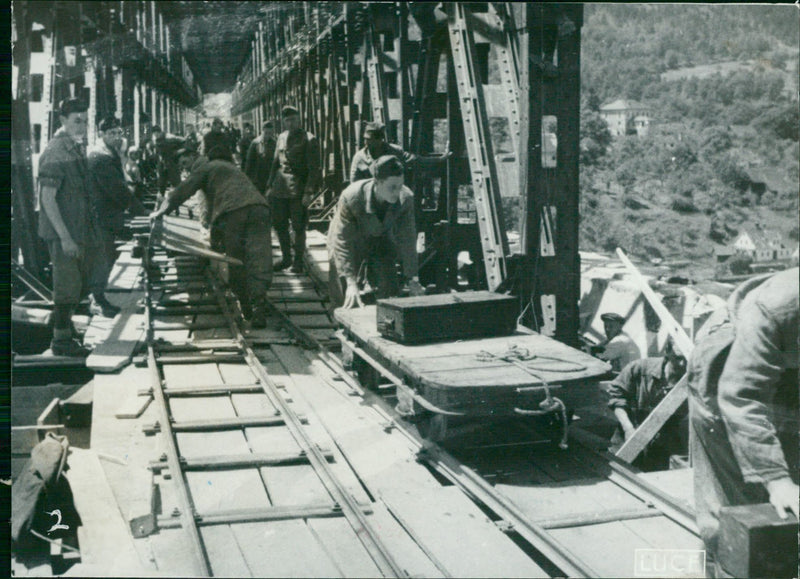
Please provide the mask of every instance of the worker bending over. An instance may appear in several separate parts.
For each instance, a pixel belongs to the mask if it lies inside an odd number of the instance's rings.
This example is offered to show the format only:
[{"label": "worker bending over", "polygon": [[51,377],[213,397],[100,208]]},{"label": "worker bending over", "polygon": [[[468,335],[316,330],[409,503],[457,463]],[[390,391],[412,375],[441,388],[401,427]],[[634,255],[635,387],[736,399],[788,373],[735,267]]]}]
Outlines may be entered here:
[{"label": "worker bending over", "polygon": [[798,267],[778,273],[751,279],[737,288],[728,300],[727,307],[713,313],[702,329],[690,361],[688,374],[689,402],[697,523],[711,560],[717,556],[720,507],[770,502],[782,519],[790,512],[798,517],[798,349],[799,295]]},{"label": "worker bending over", "polygon": [[179,151],[179,163],[191,173],[179,186],[169,192],[160,208],[151,214],[151,219],[157,218],[176,208],[201,189],[207,206],[211,208],[210,220],[212,243],[220,247],[225,254],[243,262],[244,266],[231,265],[229,269],[229,279],[232,290],[239,300],[244,318],[250,320],[253,328],[266,328],[266,292],[271,282],[272,256],[268,204],[249,179],[233,161],[230,150],[223,145],[219,145],[210,152],[213,159],[208,160],[189,148]]},{"label": "worker bending over", "polygon": [[359,291],[366,280],[374,288],[376,299],[396,296],[400,293],[401,283],[397,269],[398,260],[402,267],[402,280],[407,282],[411,295],[422,295],[423,289],[418,282],[418,264],[413,193],[403,183],[403,165],[395,156],[387,155],[376,160],[371,167],[373,177],[350,184],[341,194],[328,233],[330,296],[334,306],[354,307],[363,305]]},{"label": "worker bending over", "polygon": [[[618,376],[611,382],[608,390],[610,397],[608,406],[614,413],[619,425],[611,440],[613,452],[617,450],[623,443],[631,438],[635,431],[685,374],[686,368],[686,359],[676,352],[670,339],[667,343],[663,357],[652,357],[635,360],[626,365]],[[687,414],[683,412],[673,416],[654,439],[641,457],[639,466],[645,468],[667,468],[670,455],[686,449],[680,445],[687,440],[680,430],[686,430],[686,424],[681,419]]]}]

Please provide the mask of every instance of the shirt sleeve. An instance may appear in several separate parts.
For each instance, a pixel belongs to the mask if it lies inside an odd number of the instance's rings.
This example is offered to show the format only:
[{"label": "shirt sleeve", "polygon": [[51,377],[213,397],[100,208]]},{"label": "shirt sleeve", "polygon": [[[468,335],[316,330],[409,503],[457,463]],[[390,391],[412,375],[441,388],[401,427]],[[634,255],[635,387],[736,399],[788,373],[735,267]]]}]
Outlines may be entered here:
[{"label": "shirt sleeve", "polygon": [[332,232],[331,240],[334,262],[339,275],[349,278],[357,278],[359,264],[355,262],[356,258],[355,244],[359,236],[359,228],[355,214],[345,198],[341,198],[338,216],[331,225],[336,225]]},{"label": "shirt sleeve", "polygon": [[417,234],[415,222],[414,207],[413,196],[403,204],[403,205],[396,224],[397,229],[396,234],[398,250],[402,263],[404,278],[409,279],[418,275],[418,257],[416,249],[417,239]]},{"label": "shirt sleeve", "polygon": [[639,365],[635,363],[629,363],[610,384],[608,390],[610,398],[608,404],[609,409],[621,408],[628,409],[632,407],[633,398],[635,394],[635,385],[639,378]]},{"label": "shirt sleeve", "polygon": [[181,183],[176,187],[167,193],[168,207],[168,212],[179,206],[193,195],[204,186],[206,180],[208,163],[205,163],[195,170]]},{"label": "shirt sleeve", "polygon": [[355,154],[352,160],[350,170],[350,184],[358,180],[357,177],[358,169],[361,162],[362,156],[360,149]]},{"label": "shirt sleeve", "polygon": [[66,162],[65,156],[60,149],[56,149],[61,143],[53,143],[53,147],[45,150],[40,159],[38,173],[38,182],[40,187],[51,187],[55,189],[59,189],[65,178]]},{"label": "shirt sleeve", "polygon": [[745,483],[763,483],[789,475],[788,466],[772,418],[779,409],[772,403],[783,372],[783,358],[780,331],[774,318],[757,302],[742,305],[737,317],[736,335],[719,381],[718,399],[720,411],[725,422],[733,450],[741,469]]}]

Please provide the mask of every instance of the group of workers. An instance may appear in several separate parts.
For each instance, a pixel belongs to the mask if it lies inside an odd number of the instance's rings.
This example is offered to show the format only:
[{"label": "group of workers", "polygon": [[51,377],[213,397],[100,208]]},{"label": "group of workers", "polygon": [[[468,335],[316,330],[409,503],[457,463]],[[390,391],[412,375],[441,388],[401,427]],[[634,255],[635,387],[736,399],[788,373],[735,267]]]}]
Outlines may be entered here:
[{"label": "group of workers", "polygon": [[[281,110],[282,131],[277,136],[273,122],[265,121],[257,138],[247,125],[238,139],[216,118],[201,138],[190,125],[184,138],[169,134],[154,125],[143,150],[123,147],[123,131],[117,118],[111,117],[99,122],[97,149],[86,153],[87,106],[76,98],[63,101],[58,112],[61,126],[42,154],[38,173],[41,204],[39,234],[46,240],[51,257],[54,289],[54,329],[51,349],[54,355],[85,356],[91,352],[78,341],[70,318],[80,302],[89,293],[91,313],[113,318],[120,310],[104,296],[109,274],[117,256],[115,243],[121,232],[125,210],[144,211],[139,195],[147,182],[158,192],[157,209],[149,214],[155,220],[200,192],[204,201],[202,220],[209,229],[212,247],[244,264],[229,267],[229,283],[240,304],[241,313],[254,329],[266,327],[266,295],[274,270],[290,269],[292,273],[303,273],[308,207],[320,190],[321,179],[319,143],[313,134],[302,129],[298,110],[288,105]],[[413,193],[403,184],[407,169],[415,165],[430,165],[386,142],[384,126],[368,122],[364,132],[365,145],[353,158],[350,182],[341,194],[328,234],[332,301],[347,308],[361,305],[364,286],[368,284],[375,298],[397,295],[404,284],[412,295],[424,293],[418,278]],[[281,250],[281,262],[272,265],[271,233],[274,226]],[[447,156],[431,161],[440,164]]]},{"label": "group of workers", "polygon": [[593,353],[607,360],[618,374],[608,385],[608,404],[619,424],[609,447],[613,452],[634,435],[636,429],[682,379],[688,390],[688,410],[671,416],[635,464],[644,468],[666,468],[666,461],[676,448],[688,448],[694,472],[694,493],[698,527],[705,544],[710,576],[721,576],[724,572],[719,565],[721,508],[770,502],[780,518],[800,517],[798,490],[800,431],[798,365],[800,358],[798,335],[800,307],[800,270],[793,268],[752,278],[735,290],[724,307],[713,313],[698,333],[689,360],[668,340],[663,357],[640,358],[638,347],[623,330],[626,319],[612,312],[601,315],[607,338]]},{"label": "group of workers", "polygon": [[[794,268],[778,274],[754,278],[733,292],[727,308],[710,318],[689,361],[669,343],[662,358],[642,358],[633,340],[622,330],[626,320],[614,312],[602,315],[607,339],[594,353],[608,361],[617,375],[609,384],[609,405],[619,423],[612,449],[621,445],[682,378],[688,383],[689,412],[674,432],[691,431],[691,454],[695,470],[698,523],[712,559],[716,549],[720,507],[769,500],[781,516],[798,515],[798,269]],[[264,122],[257,138],[247,127],[237,145],[238,164],[220,120],[201,139],[192,133],[179,140],[153,127],[148,156],[154,160],[162,202],[150,216],[155,219],[178,207],[198,191],[204,195],[213,246],[244,263],[229,270],[229,283],[240,303],[242,314],[254,328],[266,327],[266,293],[272,278],[271,226],[276,229],[282,260],[273,268],[302,272],[308,209],[321,185],[317,137],[302,128],[298,109],[288,106],[281,110],[282,133],[277,135],[272,121]],[[138,154],[130,154],[125,167],[119,153],[122,130],[117,119],[107,118],[98,125],[99,143],[87,153],[84,142],[87,123],[86,106],[72,98],[59,106],[60,127],[42,154],[39,167],[40,216],[39,234],[47,243],[52,263],[54,303],[52,353],[78,357],[89,353],[76,339],[70,315],[88,293],[93,313],[113,317],[119,310],[103,295],[125,209],[139,202],[130,185],[139,171]],[[363,306],[363,289],[368,282],[376,298],[396,296],[405,285],[412,296],[424,293],[418,275],[413,192],[403,183],[407,169],[421,161],[386,141],[383,126],[371,122],[365,129],[365,145],[353,158],[349,184],[342,190],[328,233],[330,301],[345,308]],[[652,444],[648,455],[658,455]]]}]

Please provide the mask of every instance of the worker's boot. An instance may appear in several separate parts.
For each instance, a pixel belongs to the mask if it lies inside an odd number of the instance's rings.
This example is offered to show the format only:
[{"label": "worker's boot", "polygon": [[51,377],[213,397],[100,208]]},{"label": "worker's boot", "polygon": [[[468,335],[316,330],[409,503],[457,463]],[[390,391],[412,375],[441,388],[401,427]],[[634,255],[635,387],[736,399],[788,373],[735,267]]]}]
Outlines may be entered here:
[{"label": "worker's boot", "polygon": [[303,273],[305,269],[302,257],[295,259],[290,270],[293,273],[299,274]]},{"label": "worker's boot", "polygon": [[100,316],[108,318],[114,318],[122,310],[108,301],[104,293],[93,293],[91,296],[89,310],[91,315],[96,316]]},{"label": "worker's boot", "polygon": [[51,350],[54,356],[81,357],[87,357],[91,352],[91,350],[81,345],[80,342],[72,337],[72,332],[70,328],[56,328],[53,333],[53,338],[51,342]]},{"label": "worker's boot", "polygon": [[291,256],[291,240],[288,229],[287,231],[278,231],[279,242],[281,253],[281,261],[274,265],[273,270],[276,271],[281,271],[289,267],[292,263]]},{"label": "worker's boot", "polygon": [[289,267],[292,263],[290,255],[286,255],[281,259],[282,260],[273,266],[274,271],[281,271]]},{"label": "worker's boot", "polygon": [[263,329],[267,327],[266,318],[266,308],[264,302],[257,302],[252,305],[252,315],[250,319],[251,323],[251,328],[256,329]]}]

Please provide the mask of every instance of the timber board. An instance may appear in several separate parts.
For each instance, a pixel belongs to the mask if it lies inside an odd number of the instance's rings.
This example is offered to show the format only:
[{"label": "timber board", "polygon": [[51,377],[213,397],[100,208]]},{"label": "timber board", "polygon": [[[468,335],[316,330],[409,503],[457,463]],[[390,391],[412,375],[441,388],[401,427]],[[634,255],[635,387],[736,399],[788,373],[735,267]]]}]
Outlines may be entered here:
[{"label": "timber board", "polygon": [[247,455],[251,452],[243,433],[239,431],[218,431],[220,432],[176,433],[179,455],[188,459],[196,458],[201,459],[213,455]]},{"label": "timber board", "polygon": [[674,498],[685,503],[689,508],[693,510],[695,505],[694,498],[694,489],[693,468],[684,468],[678,469],[640,473],[639,476]]},{"label": "timber board", "polygon": [[642,502],[607,480],[598,478],[594,479],[577,479],[572,481],[538,485],[530,487],[515,485],[499,484],[494,487],[512,500],[518,507],[534,520],[543,520],[554,519],[587,513],[600,513],[607,510],[626,509],[643,506]]},{"label": "timber board", "polygon": [[338,517],[336,518],[327,518],[309,519],[307,523],[310,530],[315,536],[327,554],[334,563],[342,577],[381,577],[380,570],[369,555],[361,545],[351,525],[344,518]]},{"label": "timber board", "polygon": [[145,567],[139,557],[126,523],[117,505],[98,458],[93,451],[75,448],[71,448],[67,462],[70,468],[66,472],[73,495],[75,507],[80,515],[82,523],[82,529],[79,536],[82,561],[91,565],[98,565],[104,567],[108,576],[119,575],[135,575],[137,571]]},{"label": "timber board", "polygon": [[94,348],[86,361],[87,368],[99,372],[113,372],[128,364],[144,337],[144,316],[140,312],[138,303],[144,295],[143,292],[132,292],[110,300],[121,306],[122,310],[116,317],[112,319],[95,316],[91,319],[90,326],[84,339],[84,343],[94,344]]},{"label": "timber board", "polygon": [[213,525],[200,527],[200,534],[206,549],[211,571],[214,576],[225,577],[252,577],[253,575],[246,561],[230,525]]},{"label": "timber board", "polygon": [[201,515],[211,511],[266,508],[271,504],[258,470],[254,467],[245,469],[230,469],[223,471],[196,471],[186,472],[185,475],[195,509]]},{"label": "timber board", "polygon": [[380,495],[382,500],[399,521],[421,545],[439,561],[453,577],[548,577],[547,573],[537,565],[522,551],[456,487],[441,487],[436,489],[383,489]]},{"label": "timber board", "polygon": [[221,395],[219,396],[213,396],[193,398],[189,397],[184,398],[180,397],[170,399],[169,404],[171,411],[171,415],[175,422],[183,422],[201,420],[209,420],[231,418],[235,418],[237,415],[228,395]]},{"label": "timber board", "polygon": [[162,365],[164,378],[167,388],[180,388],[202,386],[219,386],[224,384],[216,363],[204,363],[202,364],[177,364],[173,365],[167,364]]},{"label": "timber board", "polygon": [[328,504],[333,505],[333,500],[311,465],[288,465],[290,466],[261,467],[261,473],[272,503],[277,506],[300,506],[314,504]]},{"label": "timber board", "polygon": [[556,529],[550,529],[548,532],[575,555],[587,563],[597,572],[599,577],[635,577],[634,569],[635,553],[636,549],[651,549],[652,545],[635,532],[625,525],[630,521],[616,522],[570,528]]},{"label": "timber board", "polygon": [[236,411],[237,415],[241,417],[256,416],[269,416],[277,413],[277,410],[268,398],[266,394],[256,393],[245,393],[243,394],[231,394],[231,401]]},{"label": "timber board", "polygon": [[254,453],[280,453],[295,454],[300,452],[301,448],[287,428],[275,427],[251,427],[244,430],[247,442]]},{"label": "timber board", "polygon": [[339,577],[339,571],[315,537],[310,531],[304,521],[293,520],[265,523],[249,523],[232,526],[232,530],[241,551],[254,577]]}]

